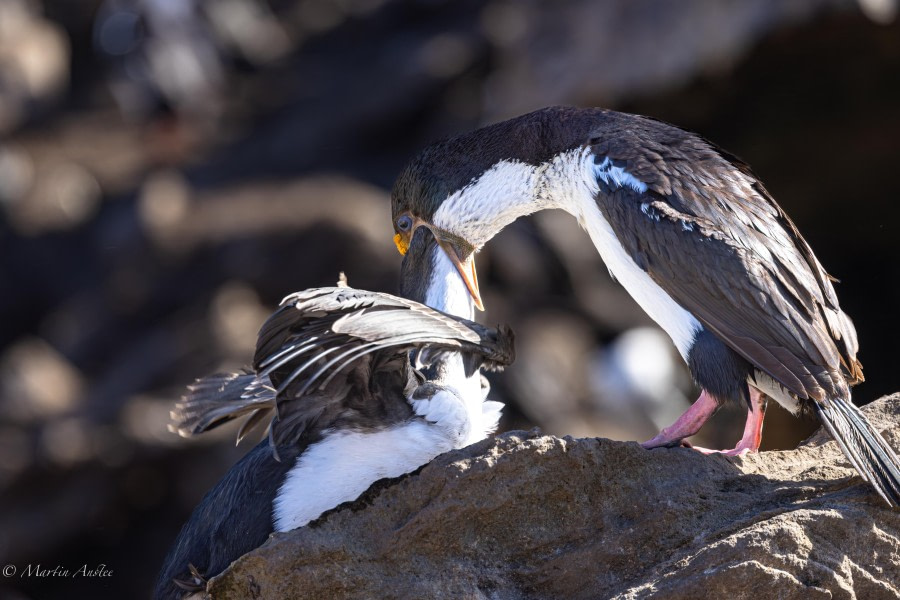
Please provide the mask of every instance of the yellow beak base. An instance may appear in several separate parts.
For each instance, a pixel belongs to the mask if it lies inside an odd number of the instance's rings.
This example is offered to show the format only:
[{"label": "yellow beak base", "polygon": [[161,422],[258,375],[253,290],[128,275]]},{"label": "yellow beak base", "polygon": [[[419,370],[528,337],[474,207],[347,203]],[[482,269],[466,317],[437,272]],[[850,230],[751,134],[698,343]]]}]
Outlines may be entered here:
[{"label": "yellow beak base", "polygon": [[393,240],[398,251],[401,255],[405,255],[408,251],[409,247],[409,241],[406,237],[399,233],[394,235]]}]

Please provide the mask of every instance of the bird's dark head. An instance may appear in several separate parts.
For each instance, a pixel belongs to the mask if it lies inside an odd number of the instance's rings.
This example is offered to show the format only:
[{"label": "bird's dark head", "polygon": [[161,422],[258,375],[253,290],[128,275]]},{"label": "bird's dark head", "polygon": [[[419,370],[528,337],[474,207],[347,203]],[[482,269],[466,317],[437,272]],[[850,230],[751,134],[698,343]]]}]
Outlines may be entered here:
[{"label": "bird's dark head", "polygon": [[458,270],[449,258],[448,254],[438,246],[429,228],[423,227],[415,231],[403,259],[400,280],[400,295],[404,297],[429,306],[443,312],[468,319],[474,319],[474,300]]},{"label": "bird's dark head", "polygon": [[414,234],[421,226],[427,228],[462,276],[478,308],[483,309],[479,293],[473,255],[509,223],[544,206],[538,206],[542,168],[563,152],[586,144],[599,110],[562,107],[550,107],[436,143],[422,151],[400,174],[392,191],[392,215],[395,232],[394,241],[402,255],[407,252]]}]

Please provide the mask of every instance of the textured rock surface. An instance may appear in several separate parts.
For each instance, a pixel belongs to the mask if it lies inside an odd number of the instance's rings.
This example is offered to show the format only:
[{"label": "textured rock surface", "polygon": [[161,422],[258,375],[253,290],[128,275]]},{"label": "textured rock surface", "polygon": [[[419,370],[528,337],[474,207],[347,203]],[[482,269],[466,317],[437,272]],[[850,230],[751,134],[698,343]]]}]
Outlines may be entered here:
[{"label": "textured rock surface", "polygon": [[[241,558],[209,585],[213,598],[650,598],[900,598],[900,511],[891,511],[850,469],[835,444],[819,434],[794,451],[768,452],[743,458],[705,456],[688,449],[643,450],[636,444],[597,439],[559,438],[518,431],[440,457],[412,476],[377,484],[360,500],[335,510],[308,527],[275,536],[261,548]],[[900,393],[871,404],[864,411],[894,447],[900,446]]]}]

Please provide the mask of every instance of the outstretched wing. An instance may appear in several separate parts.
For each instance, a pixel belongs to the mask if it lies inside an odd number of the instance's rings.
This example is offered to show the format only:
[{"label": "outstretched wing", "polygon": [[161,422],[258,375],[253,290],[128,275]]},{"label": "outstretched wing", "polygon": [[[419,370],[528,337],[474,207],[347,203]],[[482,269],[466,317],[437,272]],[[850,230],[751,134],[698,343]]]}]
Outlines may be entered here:
[{"label": "outstretched wing", "polygon": [[598,177],[597,204],[627,252],[672,298],[741,355],[799,397],[827,401],[827,397],[848,397],[847,385],[862,381],[862,368],[856,358],[857,342],[855,330],[849,318],[841,310],[830,279],[793,223],[744,164],[696,135],[650,119],[621,115],[611,119],[590,143],[596,165],[623,169],[647,187],[627,185],[611,176]]},{"label": "outstretched wing", "polygon": [[253,368],[262,376],[269,376],[278,394],[301,396],[310,389],[327,384],[330,379],[361,358],[370,354],[387,352],[393,355],[404,355],[411,349],[459,351],[476,363],[472,365],[472,371],[484,361],[489,367],[509,365],[514,359],[513,334],[508,328],[491,329],[474,322],[437,311],[419,303],[387,294],[344,287],[311,289],[288,296],[260,330]]},{"label": "outstretched wing", "polygon": [[[508,328],[491,329],[388,294],[339,287],[311,289],[288,296],[260,330],[252,374],[219,375],[197,382],[173,414],[178,432],[191,436],[238,417],[250,414],[248,423],[256,424],[269,417],[273,446],[288,444],[342,422],[375,418],[380,422],[404,419],[410,417],[406,386],[411,377],[408,355],[412,349],[431,357],[447,351],[462,353],[471,372],[480,366],[501,367],[514,361],[514,337]],[[245,423],[241,433],[249,429]]]}]

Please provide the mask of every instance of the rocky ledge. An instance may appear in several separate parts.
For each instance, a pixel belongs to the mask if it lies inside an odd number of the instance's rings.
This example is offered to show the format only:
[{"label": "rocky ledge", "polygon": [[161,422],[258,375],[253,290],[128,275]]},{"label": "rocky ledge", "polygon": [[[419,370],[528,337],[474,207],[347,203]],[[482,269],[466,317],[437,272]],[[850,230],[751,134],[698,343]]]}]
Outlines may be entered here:
[{"label": "rocky ledge", "polygon": [[[733,459],[678,448],[646,451],[633,442],[547,437],[537,433],[512,432],[439,457],[413,475],[377,483],[360,500],[339,507],[307,527],[272,537],[264,546],[244,556],[208,585],[215,599],[280,598],[604,598],[859,599],[900,598],[900,511],[893,511],[855,475],[835,444],[819,433],[795,450],[769,452]],[[865,413],[896,449],[900,444],[900,393],[865,406]]]}]

